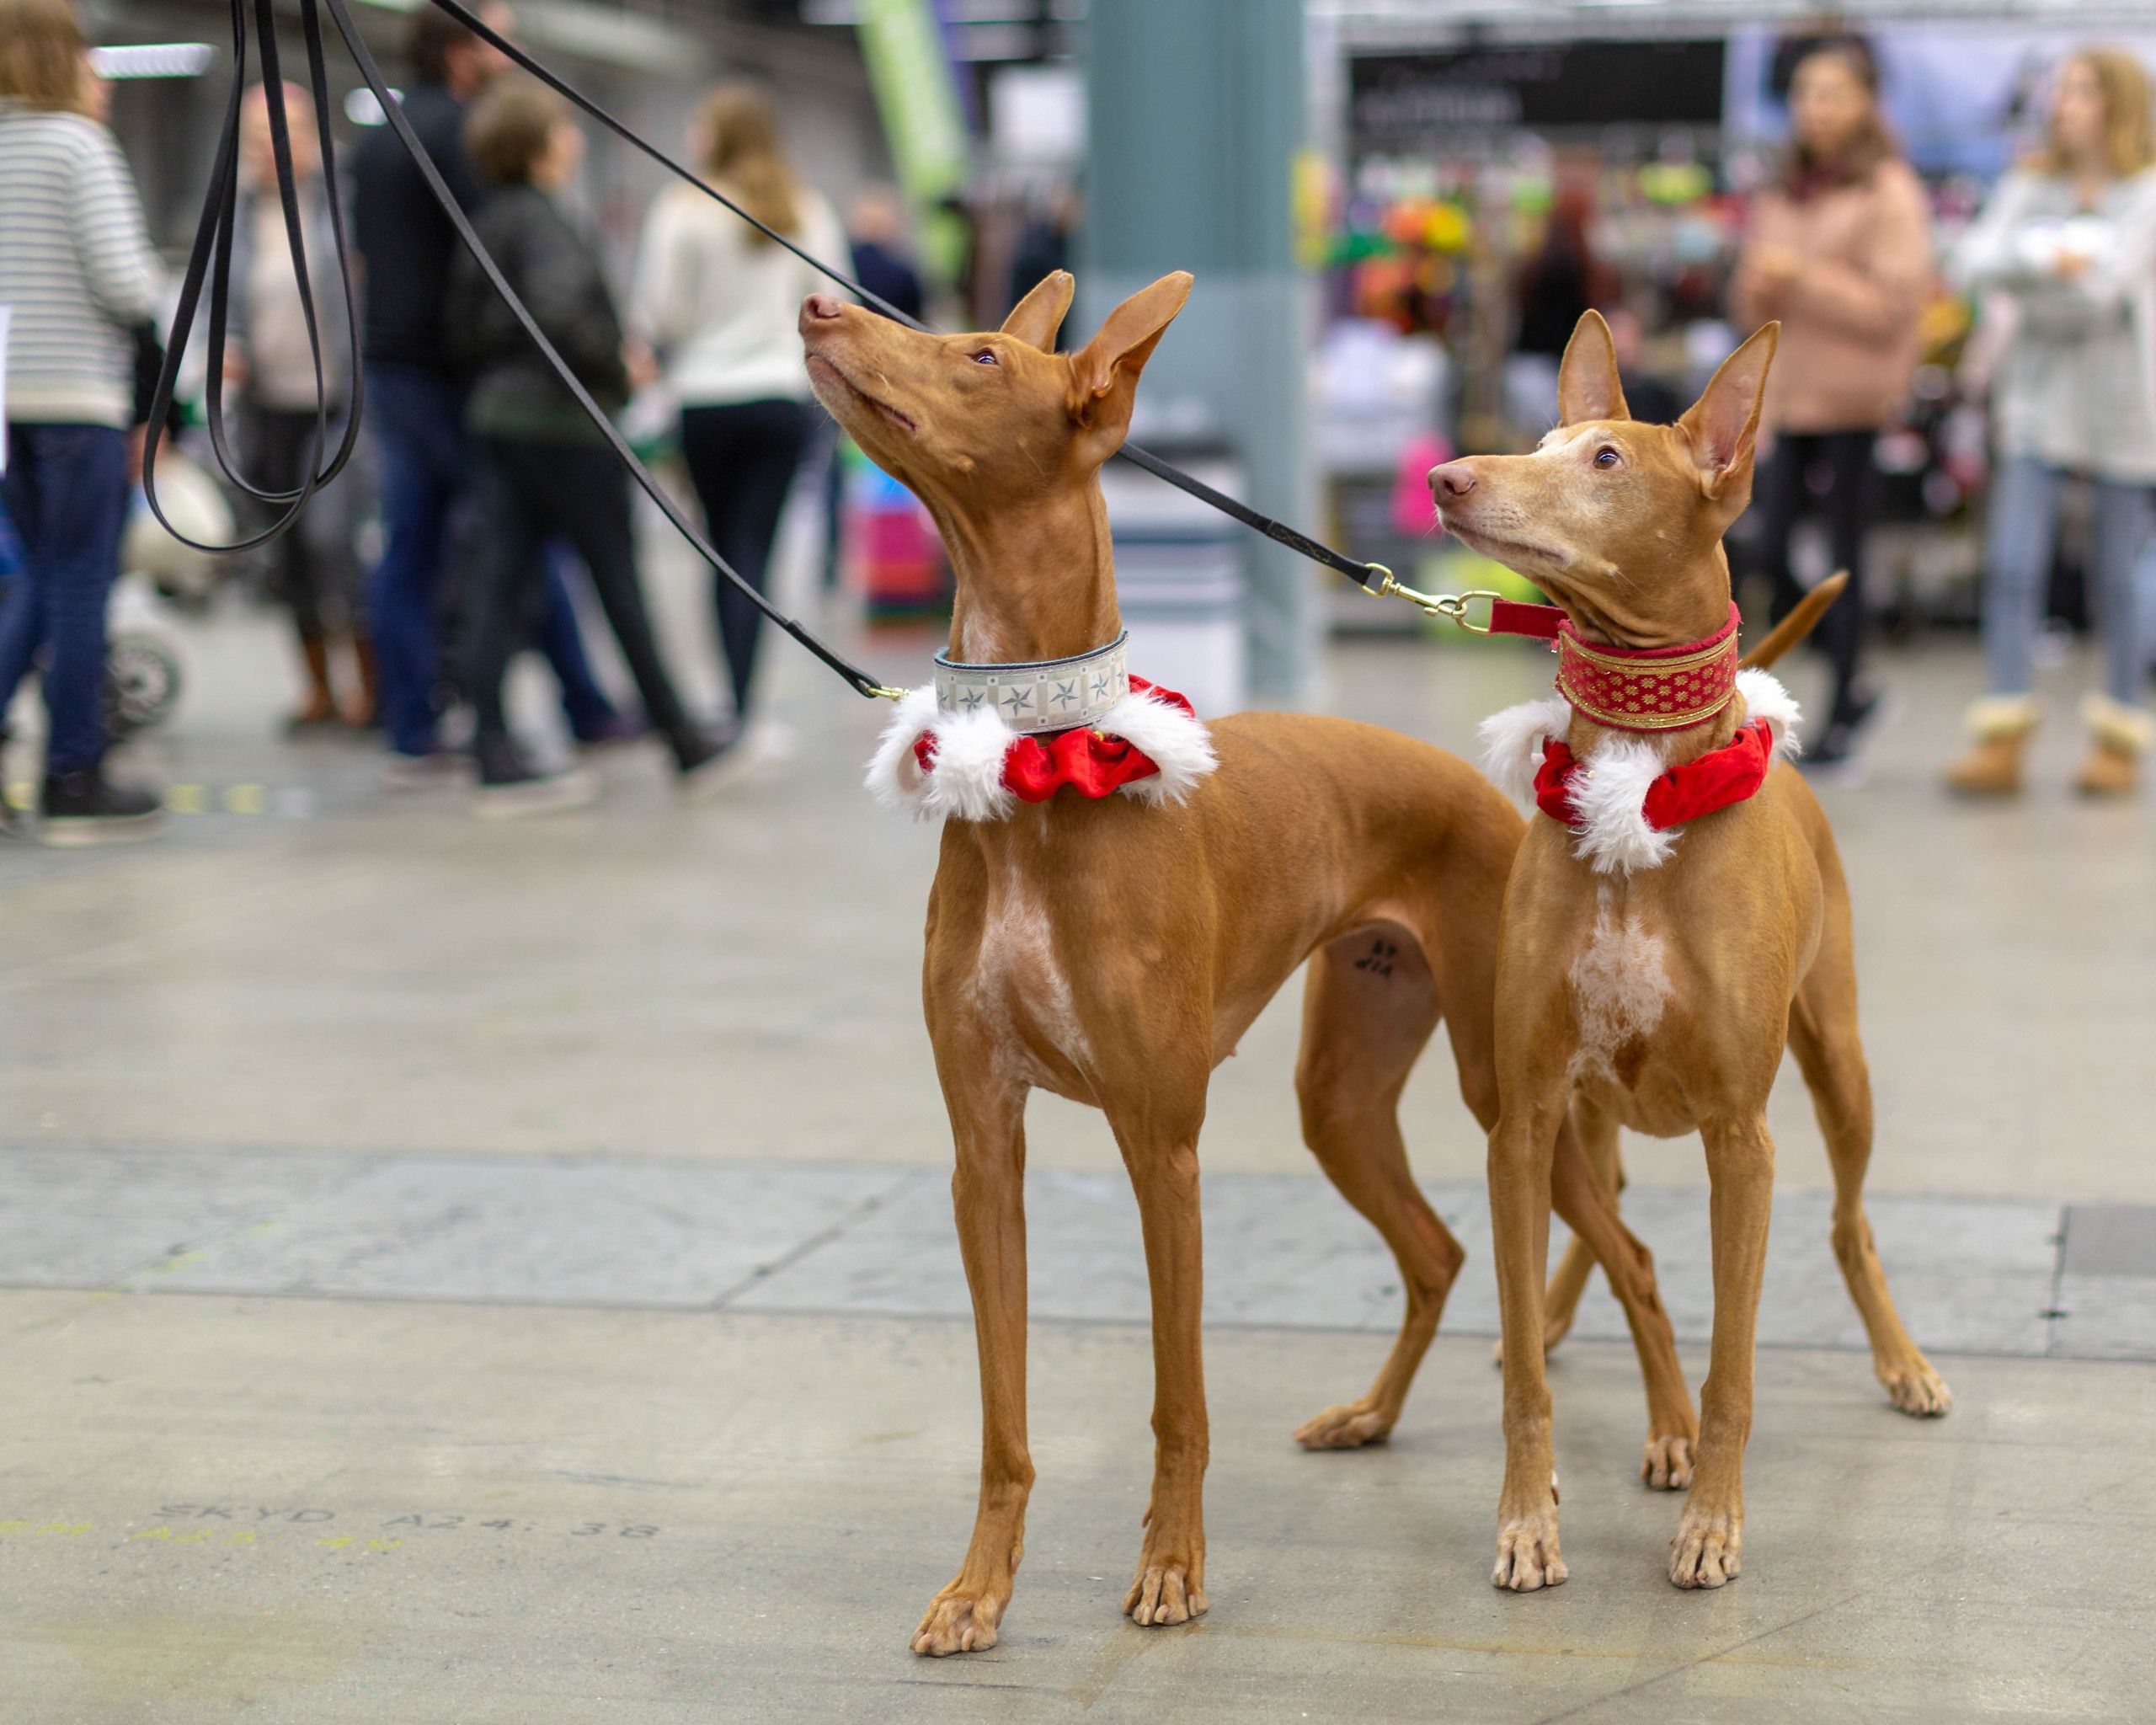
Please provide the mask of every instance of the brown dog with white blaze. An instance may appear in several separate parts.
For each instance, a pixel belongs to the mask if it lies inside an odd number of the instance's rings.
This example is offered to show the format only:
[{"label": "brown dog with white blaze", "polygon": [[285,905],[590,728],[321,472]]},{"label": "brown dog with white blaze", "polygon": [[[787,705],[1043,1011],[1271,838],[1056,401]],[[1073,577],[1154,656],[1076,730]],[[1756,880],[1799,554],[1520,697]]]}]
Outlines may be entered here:
[{"label": "brown dog with white blaze", "polygon": [[[1209,1440],[1202,1373],[1198,1141],[1210,1074],[1296,967],[1310,959],[1297,1082],[1304,1137],[1337,1187],[1379,1230],[1398,1259],[1407,1310],[1397,1342],[1368,1394],[1318,1414],[1294,1434],[1315,1450],[1380,1441],[1396,1422],[1464,1255],[1412,1181],[1395,1111],[1411,1067],[1442,1017],[1465,1100],[1486,1129],[1497,1119],[1492,1017],[1500,902],[1524,825],[1501,795],[1464,762],[1396,734],[1334,718],[1251,713],[1203,726],[1123,672],[1109,527],[1097,473],[1124,439],[1140,371],[1191,289],[1188,275],[1168,275],[1119,305],[1082,350],[1053,350],[1075,284],[1059,271],[1030,292],[998,332],[946,336],[917,331],[820,294],[803,303],[799,323],[816,394],[873,460],[922,498],[951,553],[958,584],[949,649],[932,686],[908,697],[870,773],[873,787],[945,822],[926,930],[925,1012],[956,1144],[953,1206],[976,1318],[985,1429],[977,1519],[961,1570],[932,1600],[911,1645],[931,1655],[992,1647],[1011,1592],[1033,1471],[1027,1440],[1023,1108],[1036,1087],[1101,1108],[1135,1188],[1151,1290],[1156,1445],[1150,1507],[1126,1611],[1142,1625],[1180,1623],[1206,1610],[1201,1495]],[[1592,1242],[1625,1306],[1648,1384],[1650,1477],[1681,1485],[1696,1429],[1646,1252],[1627,1234],[1570,1133],[1559,1131],[1550,1188],[1567,1222]]]},{"label": "brown dog with white blaze", "polygon": [[[1552,1151],[1570,1114],[1613,1186],[1619,1124],[1658,1136],[1701,1132],[1710,1181],[1715,1316],[1696,1464],[1668,1571],[1679,1587],[1716,1587],[1738,1572],[1742,1523],[1742,1463],[1751,1424],[1754,1334],[1767,1240],[1774,1155],[1764,1111],[1786,1045],[1812,1092],[1836,1181],[1832,1244],[1870,1338],[1876,1371],[1896,1406],[1916,1416],[1945,1413],[1950,1395],[1895,1313],[1861,1201],[1873,1131],[1869,1076],[1859,1036],[1849,897],[1828,822],[1799,773],[1771,762],[1796,717],[1794,705],[1764,673],[1735,674],[1734,610],[1722,536],[1749,501],[1760,401],[1779,332],[1769,324],[1738,348],[1674,427],[1630,419],[1606,324],[1590,311],[1574,333],[1561,368],[1561,425],[1528,455],[1457,460],[1432,471],[1431,484],[1445,528],[1528,577],[1559,602],[1561,702],[1516,710],[1485,725],[1492,773],[1561,818],[1532,820],[1505,896],[1496,1011],[1499,1103],[1488,1162],[1502,1316],[1507,1460],[1494,1580],[1519,1591],[1562,1582],[1546,1380],[1543,1284]],[[1658,819],[1655,809],[1690,797],[1692,814]],[[1784,625],[1763,658],[1801,632]]]}]

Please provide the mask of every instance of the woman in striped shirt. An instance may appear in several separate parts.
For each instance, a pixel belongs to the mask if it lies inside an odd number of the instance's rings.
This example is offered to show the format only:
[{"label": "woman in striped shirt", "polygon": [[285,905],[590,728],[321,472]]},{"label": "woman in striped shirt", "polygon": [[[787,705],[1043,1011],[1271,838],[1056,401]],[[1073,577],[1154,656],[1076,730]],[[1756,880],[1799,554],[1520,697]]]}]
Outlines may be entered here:
[{"label": "woman in striped shirt", "polygon": [[40,835],[50,843],[94,843],[153,830],[161,800],[148,791],[111,784],[103,772],[107,740],[103,715],[106,600],[116,574],[135,442],[135,329],[152,320],[157,272],[132,179],[112,136],[88,114],[88,55],[68,0],[0,0],[0,304],[11,314],[5,376],[6,440],[0,495],[24,549],[24,564],[0,604],[0,720],[40,653],[49,726]]}]

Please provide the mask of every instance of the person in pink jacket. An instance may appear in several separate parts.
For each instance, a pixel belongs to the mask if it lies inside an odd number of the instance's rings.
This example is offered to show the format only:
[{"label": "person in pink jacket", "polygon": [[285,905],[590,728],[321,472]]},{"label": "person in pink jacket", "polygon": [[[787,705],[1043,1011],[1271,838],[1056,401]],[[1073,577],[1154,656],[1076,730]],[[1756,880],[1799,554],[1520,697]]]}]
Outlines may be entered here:
[{"label": "person in pink jacket", "polygon": [[1875,439],[1903,402],[1918,358],[1918,320],[1935,281],[1928,209],[1922,187],[1899,152],[1877,105],[1877,66],[1861,37],[1828,35],[1804,45],[1794,65],[1790,98],[1792,136],[1775,183],[1757,200],[1733,285],[1733,315],[1745,329],[1778,318],[1783,326],[1763,419],[1773,441],[1755,485],[1761,560],[1774,584],[1774,617],[1780,621],[1801,595],[1790,569],[1790,535],[1800,512],[1821,492],[1834,566],[1851,571],[1850,588],[1820,624],[1816,638],[1832,665],[1833,687],[1825,729],[1806,750],[1806,761],[1827,766],[1847,760],[1879,702],[1859,674],[1865,628],[1864,543],[1876,505]]}]

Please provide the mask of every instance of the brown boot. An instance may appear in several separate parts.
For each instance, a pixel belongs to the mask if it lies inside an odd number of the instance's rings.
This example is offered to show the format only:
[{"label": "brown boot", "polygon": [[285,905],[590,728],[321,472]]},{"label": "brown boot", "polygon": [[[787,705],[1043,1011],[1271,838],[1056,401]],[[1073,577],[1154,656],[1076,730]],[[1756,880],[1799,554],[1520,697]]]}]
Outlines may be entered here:
[{"label": "brown boot", "polygon": [[2084,702],[2083,713],[2091,732],[2091,750],[2074,782],[2074,789],[2084,796],[2101,798],[2130,795],[2138,786],[2140,757],[2156,742],[2156,715],[2099,694],[2091,694]]},{"label": "brown boot", "polygon": [[370,641],[362,637],[352,637],[350,645],[359,678],[359,691],[344,704],[344,722],[354,729],[371,729],[379,724],[378,665]]},{"label": "brown boot", "polygon": [[286,718],[286,728],[288,732],[296,732],[334,724],[338,715],[330,676],[328,642],[319,636],[306,636],[302,638],[302,654],[308,685],[299,707]]},{"label": "brown boot", "polygon": [[1967,717],[1967,727],[1976,740],[1973,748],[1951,766],[1945,777],[1947,788],[1956,794],[1970,797],[2008,797],[2019,793],[2022,782],[2022,758],[2025,744],[2038,718],[2034,702],[2028,697],[1988,697],[1972,704]]}]

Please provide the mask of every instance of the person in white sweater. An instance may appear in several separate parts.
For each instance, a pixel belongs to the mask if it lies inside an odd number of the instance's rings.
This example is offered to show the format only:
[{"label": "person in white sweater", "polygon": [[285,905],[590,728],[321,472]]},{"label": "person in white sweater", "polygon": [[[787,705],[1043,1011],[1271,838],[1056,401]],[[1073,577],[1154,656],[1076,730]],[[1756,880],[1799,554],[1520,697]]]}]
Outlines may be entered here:
[{"label": "person in white sweater", "polygon": [[135,457],[136,332],[152,322],[157,275],[134,184],[112,135],[91,116],[88,51],[68,0],[0,0],[0,302],[11,314],[5,377],[5,469],[0,496],[24,550],[24,564],[0,603],[0,722],[40,654],[48,730],[39,836],[51,843],[88,843],[147,834],[159,820],[160,797],[105,779],[106,599],[115,577]]},{"label": "person in white sweater", "polygon": [[[825,284],[815,270],[723,207],[688,186],[674,186],[654,204],[643,238],[632,321],[658,355],[680,413],[680,442],[715,549],[762,591],[779,516],[815,422],[797,324],[801,300]],[[844,257],[844,232],[830,205],[794,173],[782,148],[776,115],[768,98],[753,85],[728,84],[712,90],[700,107],[691,129],[691,147],[707,179],[769,226],[821,259]],[[753,603],[714,572],[718,620],[739,724],[748,719],[762,617]]]},{"label": "person in white sweater", "polygon": [[1993,413],[1999,460],[1991,503],[1983,619],[1990,688],[1968,715],[1976,745],[1947,771],[1948,787],[1963,795],[2009,795],[2020,789],[2023,742],[2037,721],[2033,649],[2052,560],[2060,491],[2070,477],[2091,481],[2095,526],[2089,577],[2105,647],[2105,686],[2084,702],[2092,747],[2075,783],[2085,795],[2119,795],[2134,788],[2141,758],[2156,741],[2156,718],[2140,700],[2143,649],[2133,569],[2148,531],[2151,489],[2156,486],[2156,134],[2152,134],[2150,80],[2137,59],[2122,48],[2087,48],[2073,55],[2060,70],[2045,149],[2003,180],[1950,259],[1956,286],[2010,301],[2018,319],[1993,388]]}]

